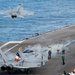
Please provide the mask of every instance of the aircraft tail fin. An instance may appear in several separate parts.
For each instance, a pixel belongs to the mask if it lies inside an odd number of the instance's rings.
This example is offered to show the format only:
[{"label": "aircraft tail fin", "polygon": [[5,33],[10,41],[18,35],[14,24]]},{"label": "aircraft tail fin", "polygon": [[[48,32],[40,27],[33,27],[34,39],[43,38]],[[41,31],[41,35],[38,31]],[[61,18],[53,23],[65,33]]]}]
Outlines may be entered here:
[{"label": "aircraft tail fin", "polygon": [[1,49],[0,50],[0,54],[4,62],[6,63],[8,59],[7,60],[7,56],[3,53]]}]

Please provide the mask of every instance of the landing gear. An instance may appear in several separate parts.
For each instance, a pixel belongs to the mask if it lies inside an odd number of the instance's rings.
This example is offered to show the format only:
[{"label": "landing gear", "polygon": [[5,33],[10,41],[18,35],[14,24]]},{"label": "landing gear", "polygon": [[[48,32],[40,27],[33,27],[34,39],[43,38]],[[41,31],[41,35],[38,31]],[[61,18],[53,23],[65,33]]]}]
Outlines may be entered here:
[{"label": "landing gear", "polygon": [[25,69],[26,74],[30,74],[31,73],[30,69]]},{"label": "landing gear", "polygon": [[11,71],[7,71],[8,75],[9,74],[13,73]]}]

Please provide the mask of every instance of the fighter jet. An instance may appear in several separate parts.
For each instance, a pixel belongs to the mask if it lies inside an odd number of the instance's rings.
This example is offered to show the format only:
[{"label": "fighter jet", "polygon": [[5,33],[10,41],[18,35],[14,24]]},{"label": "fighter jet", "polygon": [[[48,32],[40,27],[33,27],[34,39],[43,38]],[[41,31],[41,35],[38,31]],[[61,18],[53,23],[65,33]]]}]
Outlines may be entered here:
[{"label": "fighter jet", "polygon": [[4,11],[0,11],[0,14],[7,15],[3,17],[10,17],[14,18],[19,17],[24,18],[24,16],[29,15],[33,15],[34,13],[35,12],[25,10],[23,9],[23,5],[21,4],[19,4],[16,8]]},{"label": "fighter jet", "polygon": [[[46,62],[48,58],[47,54],[48,56],[48,51],[47,50],[43,50],[42,53],[37,53],[39,52],[35,53],[37,51],[27,49],[23,51],[22,50],[18,50],[16,54],[12,56],[14,57],[12,58],[11,56],[7,55],[1,50],[0,51],[0,67],[1,71],[5,71],[10,72],[15,70],[16,69],[25,70],[26,73],[30,73],[30,70],[28,69],[36,67],[42,67],[40,66],[45,65],[45,61]],[[10,57],[10,58],[9,59],[9,57]]]}]

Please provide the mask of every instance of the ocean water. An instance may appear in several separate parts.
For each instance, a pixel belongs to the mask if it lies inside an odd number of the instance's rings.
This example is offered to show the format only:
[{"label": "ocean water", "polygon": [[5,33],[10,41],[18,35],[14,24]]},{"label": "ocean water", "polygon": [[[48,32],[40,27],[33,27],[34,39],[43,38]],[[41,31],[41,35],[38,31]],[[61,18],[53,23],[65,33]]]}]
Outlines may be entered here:
[{"label": "ocean water", "polygon": [[75,24],[75,0],[0,0],[0,11],[3,10],[9,10],[14,8],[18,6],[18,4],[23,4],[24,10],[27,10],[32,11],[36,14],[29,16],[25,16],[25,17],[21,19],[22,18],[16,18],[12,19],[11,17],[6,17],[8,18],[3,17],[3,15],[0,15],[0,42],[4,42],[11,41],[20,40],[28,37],[32,37],[35,33],[37,33],[41,34],[52,30],[60,28],[73,24]]}]

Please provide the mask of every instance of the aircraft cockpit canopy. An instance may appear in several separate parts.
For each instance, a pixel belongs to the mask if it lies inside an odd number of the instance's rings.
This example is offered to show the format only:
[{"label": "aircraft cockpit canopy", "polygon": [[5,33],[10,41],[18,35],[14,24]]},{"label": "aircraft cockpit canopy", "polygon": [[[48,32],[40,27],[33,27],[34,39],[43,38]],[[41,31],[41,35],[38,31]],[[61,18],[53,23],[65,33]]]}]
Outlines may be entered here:
[{"label": "aircraft cockpit canopy", "polygon": [[32,49],[28,48],[24,50],[23,53],[29,53],[34,52]]}]

